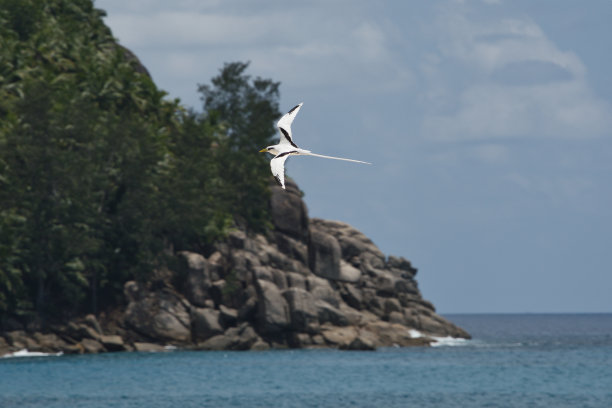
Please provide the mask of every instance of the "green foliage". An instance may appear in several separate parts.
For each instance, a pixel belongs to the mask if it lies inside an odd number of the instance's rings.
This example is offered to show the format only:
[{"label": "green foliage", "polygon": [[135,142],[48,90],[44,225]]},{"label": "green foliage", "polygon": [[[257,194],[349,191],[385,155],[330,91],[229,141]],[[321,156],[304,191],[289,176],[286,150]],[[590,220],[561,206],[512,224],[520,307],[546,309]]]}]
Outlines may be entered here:
[{"label": "green foliage", "polygon": [[273,120],[277,118],[278,83],[258,78],[252,81],[244,72],[249,64],[227,64],[209,86],[200,86],[206,110],[202,115],[182,109],[176,101],[167,101],[143,70],[113,38],[101,18],[105,12],[94,9],[91,0],[0,0],[0,325],[2,316],[34,315],[41,319],[60,318],[116,305],[121,301],[124,281],[131,279],[146,280],[153,269],[162,265],[169,250],[202,250],[223,236],[236,221],[248,228],[261,230],[267,226],[267,181],[270,177],[266,159],[256,152],[274,135]]},{"label": "green foliage", "polygon": [[[22,1],[17,2],[3,1],[0,16],[2,31],[2,58],[0,82],[1,117],[0,134],[2,175],[0,193],[3,214],[13,214],[23,220],[12,234],[20,240],[7,240],[2,249],[12,254],[0,262],[0,271],[20,270],[22,286],[40,316],[71,313],[82,307],[89,290],[116,293],[124,280],[143,264],[150,263],[155,247],[149,239],[151,226],[143,219],[154,210],[145,199],[155,184],[156,167],[165,157],[165,137],[175,106],[162,100],[163,92],[157,90],[149,78],[137,73],[100,19],[102,13],[94,10],[90,1]],[[15,293],[5,284],[4,297],[9,299]],[[8,224],[3,222],[3,237]]]},{"label": "green foliage", "polygon": [[232,299],[238,294],[241,288],[239,279],[235,270],[233,268],[225,277],[226,285],[222,289],[222,295],[225,300],[231,304]]},{"label": "green foliage", "polygon": [[34,31],[36,22],[40,19],[40,15],[42,11],[40,1],[39,3],[16,0],[0,0],[0,10],[4,10],[6,14],[5,24],[16,34],[17,34],[20,40],[27,40],[32,32]]},{"label": "green foliage", "polygon": [[[278,104],[279,90],[280,83],[258,77],[253,79],[245,73],[249,63],[234,62],[226,64],[218,76],[212,79],[212,86],[200,84],[199,89],[205,110],[212,122],[222,124],[226,130],[226,136],[220,139],[217,157],[225,173],[224,178],[229,188],[224,191],[226,200],[232,203],[231,211],[234,215],[239,215],[246,224],[258,230],[262,230],[268,227],[267,203],[269,198],[268,191],[268,183],[271,177],[267,158],[261,154],[252,154],[269,144],[276,132],[274,122],[280,115]],[[228,194],[235,199],[230,200]]]}]

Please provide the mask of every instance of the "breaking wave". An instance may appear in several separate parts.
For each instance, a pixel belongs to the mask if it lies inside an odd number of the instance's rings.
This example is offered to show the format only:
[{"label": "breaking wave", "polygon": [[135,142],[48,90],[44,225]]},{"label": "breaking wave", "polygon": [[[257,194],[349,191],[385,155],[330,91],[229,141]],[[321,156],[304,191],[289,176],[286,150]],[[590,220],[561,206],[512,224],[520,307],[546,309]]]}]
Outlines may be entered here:
[{"label": "breaking wave", "polygon": [[27,349],[23,349],[7,354],[1,357],[4,358],[27,357],[39,357],[56,356],[60,356],[64,354],[62,352],[54,353],[48,353],[32,351],[28,351]]}]

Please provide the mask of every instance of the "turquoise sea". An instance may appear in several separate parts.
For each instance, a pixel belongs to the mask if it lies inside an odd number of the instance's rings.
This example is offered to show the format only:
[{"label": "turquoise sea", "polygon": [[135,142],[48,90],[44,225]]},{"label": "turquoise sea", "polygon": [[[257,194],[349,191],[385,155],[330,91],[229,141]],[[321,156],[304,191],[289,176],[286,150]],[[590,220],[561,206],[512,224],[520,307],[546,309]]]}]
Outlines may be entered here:
[{"label": "turquoise sea", "polygon": [[446,315],[449,319],[469,331],[475,338],[469,341],[443,341],[436,347],[403,349],[395,348],[369,352],[349,352],[330,350],[294,350],[259,352],[210,352],[122,353],[98,355],[0,358],[0,408],[55,407],[169,407],[178,408],[203,407],[612,407],[612,314],[524,314],[519,315]]}]

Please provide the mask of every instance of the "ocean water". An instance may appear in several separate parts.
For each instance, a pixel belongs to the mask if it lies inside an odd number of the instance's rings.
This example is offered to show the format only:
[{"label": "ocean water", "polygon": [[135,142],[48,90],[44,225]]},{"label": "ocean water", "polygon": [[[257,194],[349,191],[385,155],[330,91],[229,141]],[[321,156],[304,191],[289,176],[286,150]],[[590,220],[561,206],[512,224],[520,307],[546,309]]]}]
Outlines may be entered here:
[{"label": "ocean water", "polygon": [[385,349],[374,352],[355,352],[328,350],[293,350],[258,352],[197,352],[177,351],[162,353],[120,353],[99,355],[18,357],[0,359],[0,408],[53,407],[171,407],[175,408],[210,407],[612,407],[612,314],[548,315],[522,315],[451,315],[447,317],[471,333],[475,339],[468,341],[451,341],[444,339],[432,348]]}]

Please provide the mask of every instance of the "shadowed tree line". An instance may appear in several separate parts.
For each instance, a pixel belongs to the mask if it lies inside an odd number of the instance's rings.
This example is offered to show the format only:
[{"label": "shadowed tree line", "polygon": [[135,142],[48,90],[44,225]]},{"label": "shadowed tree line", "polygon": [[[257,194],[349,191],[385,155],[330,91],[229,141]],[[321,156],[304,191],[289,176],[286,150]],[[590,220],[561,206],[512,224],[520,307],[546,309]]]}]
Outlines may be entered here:
[{"label": "shadowed tree line", "polygon": [[165,264],[174,251],[187,249],[206,253],[208,248],[234,225],[260,231],[269,227],[267,219],[269,168],[264,156],[255,153],[275,135],[274,121],[278,116],[279,83],[246,75],[248,63],[227,63],[209,85],[199,85],[204,110],[200,113],[182,107],[178,100],[167,100],[132,54],[117,44],[102,19],[105,13],[94,8],[91,0],[0,0],[0,328],[6,319],[49,321],[104,309],[120,303],[125,280],[147,278],[153,269]]}]

